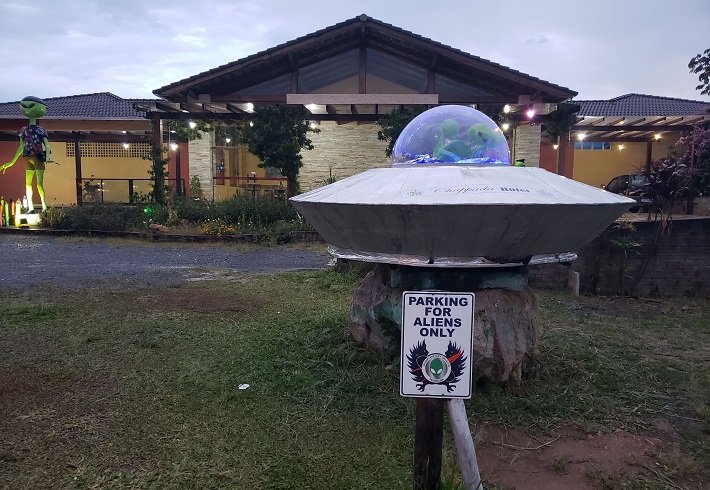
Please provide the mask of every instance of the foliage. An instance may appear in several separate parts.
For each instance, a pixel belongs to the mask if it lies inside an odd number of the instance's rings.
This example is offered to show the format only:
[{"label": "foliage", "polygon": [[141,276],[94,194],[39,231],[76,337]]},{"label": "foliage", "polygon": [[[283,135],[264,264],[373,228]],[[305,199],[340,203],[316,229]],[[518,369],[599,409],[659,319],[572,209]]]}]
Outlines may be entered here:
[{"label": "foliage", "polygon": [[703,51],[704,52],[693,57],[688,64],[688,68],[690,69],[691,73],[698,74],[700,84],[696,86],[696,90],[700,90],[702,95],[710,95],[710,48]]},{"label": "foliage", "polygon": [[378,124],[381,128],[378,132],[377,136],[378,140],[388,142],[388,146],[385,151],[386,157],[391,157],[396,140],[409,122],[424,111],[424,107],[420,106],[412,107],[400,106],[387,114],[384,114],[379,117]]},{"label": "foliage", "polygon": [[671,149],[668,156],[651,164],[648,178],[650,183],[648,194],[654,201],[655,206],[665,213],[670,213],[675,205],[685,199],[692,201],[695,197],[710,192],[710,130],[697,126],[687,135],[681,137]]},{"label": "foliage", "polygon": [[551,142],[555,143],[561,135],[569,131],[573,127],[577,120],[577,113],[562,110],[558,110],[548,115],[543,125],[543,129],[547,132]]},{"label": "foliage", "polygon": [[[202,133],[205,133],[214,131],[213,126],[208,121],[198,120],[193,121],[179,120],[167,120],[166,129],[188,140],[189,141],[202,138]],[[194,127],[191,127],[191,122]]]},{"label": "foliage", "polygon": [[152,154],[152,163],[149,174],[153,188],[150,197],[151,201],[157,203],[161,204],[165,203],[167,194],[166,190],[167,166],[169,160],[162,149],[153,149]]},{"label": "foliage", "polygon": [[209,235],[219,236],[217,237],[228,235],[233,235],[237,234],[237,228],[235,225],[229,224],[219,217],[214,219],[209,219],[203,222],[200,226],[202,233]]},{"label": "foliage", "polygon": [[255,114],[250,124],[242,126],[241,140],[247,147],[249,151],[261,160],[260,166],[273,168],[279,170],[288,180],[288,197],[294,196],[298,191],[298,173],[303,164],[300,153],[302,149],[310,150],[314,148],[311,140],[307,137],[309,132],[320,133],[318,128],[311,128],[307,119],[308,112],[301,106],[263,106]]},{"label": "foliage", "polygon": [[195,175],[190,178],[190,196],[194,199],[203,199],[203,191],[200,180],[198,176]]},{"label": "foliage", "polygon": [[64,214],[62,208],[54,207],[48,207],[46,210],[42,211],[40,218],[42,225],[49,228],[61,228],[62,221],[64,218]]},{"label": "foliage", "polygon": [[181,219],[200,225],[218,220],[235,227],[240,233],[261,231],[277,222],[300,222],[300,218],[293,207],[288,204],[278,200],[266,199],[253,199],[243,196],[234,196],[228,199],[218,202],[186,200],[173,203],[163,206],[153,206],[153,220],[158,223],[167,225],[171,209]]},{"label": "foliage", "polygon": [[142,207],[130,206],[115,204],[101,204],[91,205],[85,204],[80,206],[65,207],[58,212],[47,210],[47,221],[42,221],[48,227],[57,229],[78,230],[124,231],[143,226],[144,215]]}]

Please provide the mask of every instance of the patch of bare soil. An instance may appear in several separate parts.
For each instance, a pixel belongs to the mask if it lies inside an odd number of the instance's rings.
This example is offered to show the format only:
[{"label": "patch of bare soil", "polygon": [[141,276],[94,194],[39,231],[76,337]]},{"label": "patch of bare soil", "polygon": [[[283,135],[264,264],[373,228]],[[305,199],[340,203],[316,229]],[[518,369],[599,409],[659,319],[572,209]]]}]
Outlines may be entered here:
[{"label": "patch of bare soil", "polygon": [[222,313],[232,313],[238,315],[245,315],[259,311],[263,308],[266,300],[255,295],[249,295],[236,293],[230,288],[189,286],[187,287],[148,289],[133,291],[109,291],[95,294],[94,299],[101,302],[110,302],[112,310],[127,312],[133,311],[142,312],[150,311],[159,312],[192,312],[209,314]]},{"label": "patch of bare soil", "polygon": [[565,430],[551,436],[536,437],[517,429],[505,429],[492,425],[481,425],[476,430],[477,453],[481,474],[486,481],[494,483],[496,488],[508,490],[594,490],[600,488],[596,483],[597,475],[608,475],[644,473],[644,466],[652,466],[652,456],[665,443],[657,437],[636,435],[622,430],[610,433],[588,435],[574,430]]}]

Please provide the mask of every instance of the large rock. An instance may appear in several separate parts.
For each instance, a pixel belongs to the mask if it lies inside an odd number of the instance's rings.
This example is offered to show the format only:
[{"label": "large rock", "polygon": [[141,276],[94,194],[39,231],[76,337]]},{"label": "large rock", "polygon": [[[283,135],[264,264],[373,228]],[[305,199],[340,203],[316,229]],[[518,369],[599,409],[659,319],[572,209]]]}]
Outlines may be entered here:
[{"label": "large rock", "polygon": [[475,296],[474,343],[474,359],[473,366],[474,378],[497,383],[516,382],[521,380],[524,373],[532,367],[537,352],[538,330],[537,304],[535,296],[527,286],[527,274],[524,268],[511,270],[475,269],[426,269],[379,265],[367,275],[353,295],[349,324],[349,332],[359,342],[393,356],[399,355],[402,293],[407,290],[433,289],[460,292],[473,292]]}]

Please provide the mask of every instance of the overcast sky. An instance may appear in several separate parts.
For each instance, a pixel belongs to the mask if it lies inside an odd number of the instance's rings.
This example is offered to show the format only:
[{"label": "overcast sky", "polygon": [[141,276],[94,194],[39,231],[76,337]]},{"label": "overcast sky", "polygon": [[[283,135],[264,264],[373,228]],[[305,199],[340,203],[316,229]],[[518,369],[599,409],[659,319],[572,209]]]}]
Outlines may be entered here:
[{"label": "overcast sky", "polygon": [[687,63],[694,55],[710,47],[710,0],[597,0],[589,2],[562,0],[436,0],[336,0],[232,0],[0,0],[0,102],[18,100],[27,95],[48,97],[108,91],[127,98],[153,97],[152,91],[164,85],[235,60],[364,13],[375,18],[451,46],[579,92],[577,99],[605,99],[632,92],[709,101],[696,90],[697,76],[688,72]]}]

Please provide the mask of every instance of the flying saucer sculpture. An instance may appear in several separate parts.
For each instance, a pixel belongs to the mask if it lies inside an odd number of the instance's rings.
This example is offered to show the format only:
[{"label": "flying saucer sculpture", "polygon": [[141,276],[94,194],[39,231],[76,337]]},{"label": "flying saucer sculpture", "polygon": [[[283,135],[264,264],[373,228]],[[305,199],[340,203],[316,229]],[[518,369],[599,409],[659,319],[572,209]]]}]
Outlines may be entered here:
[{"label": "flying saucer sculpture", "polygon": [[567,262],[576,258],[574,252],[591,240],[636,201],[565,178],[538,168],[511,167],[507,142],[495,123],[482,113],[467,106],[441,106],[422,113],[406,127],[394,146],[392,167],[370,170],[292,198],[295,207],[316,229],[328,243],[330,253],[337,257],[373,262],[434,267],[489,267],[550,262]]}]

